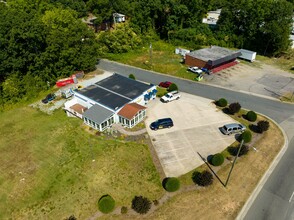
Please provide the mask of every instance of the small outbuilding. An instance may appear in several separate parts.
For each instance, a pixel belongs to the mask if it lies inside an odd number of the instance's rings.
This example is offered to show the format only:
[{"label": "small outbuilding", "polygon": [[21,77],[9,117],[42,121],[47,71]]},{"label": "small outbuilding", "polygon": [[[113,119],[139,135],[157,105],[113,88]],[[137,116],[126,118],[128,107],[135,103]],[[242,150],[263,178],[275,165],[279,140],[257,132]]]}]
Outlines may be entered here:
[{"label": "small outbuilding", "polygon": [[239,58],[250,61],[251,62],[253,62],[256,58],[256,52],[248,50],[242,49],[241,49],[238,51],[242,54],[237,58]]},{"label": "small outbuilding", "polygon": [[211,46],[211,47],[198,50],[187,53],[185,57],[185,64],[189,65],[190,66],[196,66],[200,68],[205,68],[212,71],[226,68],[235,64],[236,58],[240,56],[242,52],[236,51],[235,51],[225,48],[217,46]]}]

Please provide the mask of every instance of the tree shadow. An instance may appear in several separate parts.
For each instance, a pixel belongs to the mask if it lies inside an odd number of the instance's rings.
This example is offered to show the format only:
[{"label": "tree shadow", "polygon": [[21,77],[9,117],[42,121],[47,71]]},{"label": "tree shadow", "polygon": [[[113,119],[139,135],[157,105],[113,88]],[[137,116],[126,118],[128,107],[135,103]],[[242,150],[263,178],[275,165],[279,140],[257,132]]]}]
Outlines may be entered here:
[{"label": "tree shadow", "polygon": [[212,165],[212,161],[213,155],[208,155],[207,158],[207,162]]},{"label": "tree shadow", "polygon": [[222,109],[223,113],[230,115],[234,115],[235,114],[231,112],[228,107],[226,107]]},{"label": "tree shadow", "polygon": [[251,124],[250,126],[249,124],[249,129],[252,131],[256,133],[260,133],[260,130],[258,126],[253,124]]},{"label": "tree shadow", "polygon": [[166,190],[166,184],[168,181],[169,177],[167,177],[163,179],[162,183],[162,187]]},{"label": "tree shadow", "polygon": [[248,120],[247,117],[247,115],[246,114],[242,114],[242,118],[246,120]]}]

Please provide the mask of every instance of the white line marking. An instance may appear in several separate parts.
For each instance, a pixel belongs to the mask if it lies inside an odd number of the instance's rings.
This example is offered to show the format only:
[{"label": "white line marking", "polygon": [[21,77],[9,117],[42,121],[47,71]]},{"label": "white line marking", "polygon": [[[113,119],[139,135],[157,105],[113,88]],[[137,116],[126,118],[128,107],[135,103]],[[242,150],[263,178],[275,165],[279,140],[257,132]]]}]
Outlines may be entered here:
[{"label": "white line marking", "polygon": [[289,200],[289,204],[291,202],[294,195],[294,190]]}]

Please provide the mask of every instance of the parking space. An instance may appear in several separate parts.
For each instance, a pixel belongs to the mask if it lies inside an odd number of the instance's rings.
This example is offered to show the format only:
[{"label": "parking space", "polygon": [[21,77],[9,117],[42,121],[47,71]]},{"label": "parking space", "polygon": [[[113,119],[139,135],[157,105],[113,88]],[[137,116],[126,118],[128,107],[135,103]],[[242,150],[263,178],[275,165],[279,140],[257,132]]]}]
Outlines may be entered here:
[{"label": "parking space", "polygon": [[[148,109],[147,113],[146,126],[156,152],[158,156],[166,176],[179,176],[186,173],[199,166],[203,163],[198,153],[205,157],[223,150],[235,140],[233,136],[227,136],[222,134],[218,129],[225,124],[236,122],[228,116],[217,110],[211,100],[206,99],[188,94],[182,93],[181,99],[168,103],[161,103],[158,99],[148,104]],[[165,118],[168,117],[173,118],[174,127],[154,131],[149,128],[150,123],[160,118]]]}]

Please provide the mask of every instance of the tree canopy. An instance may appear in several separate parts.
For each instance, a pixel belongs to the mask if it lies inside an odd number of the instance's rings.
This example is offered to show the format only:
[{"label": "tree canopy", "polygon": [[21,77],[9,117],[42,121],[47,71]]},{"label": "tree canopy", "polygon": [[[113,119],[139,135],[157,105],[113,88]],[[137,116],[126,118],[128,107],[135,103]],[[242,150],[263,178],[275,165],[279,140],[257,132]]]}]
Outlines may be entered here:
[{"label": "tree canopy", "polygon": [[[142,44],[160,38],[174,44],[185,45],[191,48],[198,48],[203,46],[212,45],[250,49],[266,55],[276,55],[288,49],[290,43],[289,36],[292,23],[294,0],[209,0],[205,1],[193,0],[188,1],[182,0],[77,0],[7,0],[6,4],[0,1],[0,12],[1,16],[0,23],[0,95],[4,100],[14,102],[28,95],[33,95],[38,91],[47,88],[47,82],[53,82],[60,77],[69,76],[75,70],[90,70],[94,68],[99,55],[106,53],[123,53],[137,48]],[[128,17],[126,24],[109,29],[108,32],[98,32],[98,27],[101,22],[113,22],[113,15],[116,12],[124,14]],[[216,28],[213,29],[207,25],[202,23],[202,19],[207,15],[207,11],[222,9]],[[95,30],[91,29],[81,20],[90,13],[97,17],[94,23]]]}]

